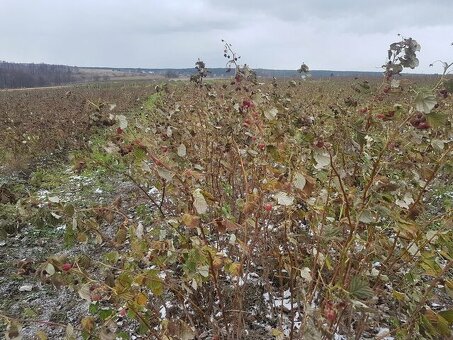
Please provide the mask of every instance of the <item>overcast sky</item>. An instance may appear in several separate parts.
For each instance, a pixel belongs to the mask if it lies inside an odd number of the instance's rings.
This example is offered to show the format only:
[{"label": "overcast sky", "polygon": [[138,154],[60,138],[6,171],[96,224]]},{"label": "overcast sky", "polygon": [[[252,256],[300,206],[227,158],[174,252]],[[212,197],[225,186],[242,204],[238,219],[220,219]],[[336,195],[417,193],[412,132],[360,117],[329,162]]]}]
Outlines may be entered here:
[{"label": "overcast sky", "polygon": [[256,68],[297,69],[303,61],[313,69],[377,71],[385,61],[388,45],[398,39],[397,34],[416,39],[421,45],[419,72],[441,72],[440,66],[429,68],[430,63],[438,59],[453,62],[453,0],[301,0],[122,0],[0,0],[0,60],[20,62],[40,62],[84,66],[171,68],[193,67],[197,58],[203,59],[209,67],[224,67],[222,39],[228,40],[242,57],[242,61]]}]

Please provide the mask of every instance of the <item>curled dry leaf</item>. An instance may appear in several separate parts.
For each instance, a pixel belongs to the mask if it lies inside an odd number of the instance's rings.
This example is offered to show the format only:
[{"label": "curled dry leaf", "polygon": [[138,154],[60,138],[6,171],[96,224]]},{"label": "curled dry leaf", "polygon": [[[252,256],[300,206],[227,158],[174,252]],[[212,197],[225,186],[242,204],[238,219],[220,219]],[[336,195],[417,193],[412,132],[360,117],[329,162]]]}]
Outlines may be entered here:
[{"label": "curled dry leaf", "polygon": [[157,170],[158,174],[160,177],[168,182],[170,182],[174,176],[174,174],[170,171],[162,167],[158,167]]},{"label": "curled dry leaf", "polygon": [[17,321],[13,320],[8,320],[8,324],[5,335],[5,339],[8,340],[19,340],[23,339],[22,327]]},{"label": "curled dry leaf", "polygon": [[315,161],[316,161],[315,167],[318,171],[319,170],[323,169],[329,165],[330,165],[330,158],[328,154],[317,151],[315,151],[313,155]]},{"label": "curled dry leaf", "polygon": [[116,120],[118,121],[119,125],[119,127],[123,130],[125,130],[126,129],[128,125],[127,118],[123,115],[116,115]]},{"label": "curled dry leaf", "polygon": [[298,172],[294,174],[293,182],[292,182],[295,188],[301,190],[303,190],[305,186],[307,181],[306,181],[305,177],[302,173]]},{"label": "curled dry leaf", "polygon": [[284,192],[278,192],[278,193],[274,195],[274,199],[276,200],[279,205],[288,206],[290,206],[294,204],[294,197],[291,196]]},{"label": "curled dry leaf", "polygon": [[197,189],[192,193],[194,200],[193,205],[196,210],[198,214],[204,214],[207,212],[208,208],[208,206],[204,196],[203,195],[201,189]]},{"label": "curled dry leaf", "polygon": [[278,109],[274,107],[269,109],[264,112],[265,117],[269,120],[272,120],[276,118],[278,113]]},{"label": "curled dry leaf", "polygon": [[224,218],[218,218],[214,220],[214,222],[217,226],[217,230],[221,233],[225,233],[225,232],[237,230],[241,228],[241,225]]},{"label": "curled dry leaf", "polygon": [[91,296],[90,285],[88,284],[83,284],[78,291],[79,297],[89,302],[91,302]]},{"label": "curled dry leaf", "polygon": [[177,147],[177,152],[178,156],[183,157],[185,157],[187,154],[186,146],[184,144],[180,144],[178,148]]}]

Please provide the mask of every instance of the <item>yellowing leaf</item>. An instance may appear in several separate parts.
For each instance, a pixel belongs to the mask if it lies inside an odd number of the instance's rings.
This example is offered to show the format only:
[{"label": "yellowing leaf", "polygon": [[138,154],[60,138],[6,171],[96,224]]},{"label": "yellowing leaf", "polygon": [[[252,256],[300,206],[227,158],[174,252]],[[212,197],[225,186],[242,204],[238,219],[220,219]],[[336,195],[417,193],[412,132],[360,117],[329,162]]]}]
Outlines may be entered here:
[{"label": "yellowing leaf", "polygon": [[40,330],[38,331],[37,331],[35,335],[38,339],[39,340],[46,340],[48,339],[47,335],[44,331]]},{"label": "yellowing leaf", "polygon": [[81,323],[82,329],[89,333],[90,333],[93,331],[95,323],[94,322],[94,318],[92,317],[84,317],[81,321]]},{"label": "yellowing leaf", "polygon": [[392,293],[393,297],[398,300],[401,301],[405,301],[406,299],[406,294],[399,292],[395,290]]},{"label": "yellowing leaf", "polygon": [[271,334],[271,335],[275,337],[276,340],[283,340],[285,338],[285,334],[279,329],[276,328],[272,329]]},{"label": "yellowing leaf", "polygon": [[144,293],[140,293],[136,295],[135,300],[135,301],[138,305],[143,306],[148,302],[148,298]]},{"label": "yellowing leaf", "polygon": [[199,226],[200,222],[200,217],[195,215],[192,215],[185,213],[182,218],[182,223],[186,225],[187,227],[192,228],[196,228]]},{"label": "yellowing leaf", "polygon": [[407,238],[415,238],[417,234],[419,231],[419,227],[415,224],[414,223],[402,220],[400,220],[395,223],[394,229],[400,232],[401,236]]},{"label": "yellowing leaf", "polygon": [[426,113],[426,118],[430,126],[435,128],[444,126],[447,122],[448,121],[448,117],[447,114],[441,112],[435,111],[428,113],[427,115]]},{"label": "yellowing leaf", "polygon": [[446,310],[444,311],[440,311],[438,314],[443,318],[451,325],[453,324],[453,310]]},{"label": "yellowing leaf", "polygon": [[228,270],[231,275],[236,277],[241,275],[242,269],[242,267],[240,263],[234,262],[236,263],[231,263],[228,268]]}]

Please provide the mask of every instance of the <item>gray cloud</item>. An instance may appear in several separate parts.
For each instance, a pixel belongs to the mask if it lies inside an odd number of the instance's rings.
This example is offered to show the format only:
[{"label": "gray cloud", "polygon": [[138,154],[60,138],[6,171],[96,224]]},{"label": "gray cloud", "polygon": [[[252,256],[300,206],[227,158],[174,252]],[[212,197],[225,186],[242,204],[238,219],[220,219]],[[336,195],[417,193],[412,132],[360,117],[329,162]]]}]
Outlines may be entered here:
[{"label": "gray cloud", "polygon": [[453,60],[453,47],[449,46],[453,38],[452,4],[449,0],[426,1],[418,0],[319,1],[231,0],[227,1],[211,0],[195,0],[191,1],[173,0],[162,1],[154,0],[93,0],[2,0],[0,16],[0,59],[9,61],[58,63],[87,66],[172,67],[191,67],[198,57],[203,58],[209,66],[223,66],[221,38],[229,40],[242,56],[244,61],[255,67],[278,68],[297,68],[303,60],[313,68],[338,70],[342,69],[375,70],[384,62],[388,45],[397,39],[397,33],[416,38],[422,45],[419,71],[429,72],[428,64],[437,59]]}]

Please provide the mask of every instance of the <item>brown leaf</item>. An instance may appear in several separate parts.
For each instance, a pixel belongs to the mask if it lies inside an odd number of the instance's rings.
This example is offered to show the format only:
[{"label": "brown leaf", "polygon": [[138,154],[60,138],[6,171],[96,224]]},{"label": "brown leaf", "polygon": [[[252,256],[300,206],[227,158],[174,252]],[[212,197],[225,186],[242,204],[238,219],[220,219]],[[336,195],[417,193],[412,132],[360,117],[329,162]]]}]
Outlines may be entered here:
[{"label": "brown leaf", "polygon": [[114,220],[114,216],[113,212],[109,211],[106,211],[104,215],[104,218],[107,223],[112,224]]},{"label": "brown leaf", "polygon": [[112,205],[112,207],[119,209],[121,207],[122,201],[122,197],[119,195],[117,195],[113,201],[111,205]]},{"label": "brown leaf", "polygon": [[411,220],[415,221],[417,217],[421,214],[423,210],[423,206],[420,204],[413,204],[409,209],[407,213],[408,218]]},{"label": "brown leaf", "polygon": [[305,179],[306,181],[303,190],[301,191],[304,198],[310,198],[313,193],[316,185],[316,181],[313,177],[306,175],[305,174]]},{"label": "brown leaf", "polygon": [[231,221],[227,219],[222,218],[218,218],[214,220],[214,221],[217,227],[217,231],[221,233],[226,233],[224,232],[238,230],[242,226],[237,223]]},{"label": "brown leaf", "polygon": [[251,213],[256,210],[257,206],[257,204],[256,203],[252,201],[252,202],[249,201],[245,203],[243,208],[243,212],[245,215],[249,215]]},{"label": "brown leaf", "polygon": [[141,292],[136,295],[135,300],[136,303],[141,306],[145,306],[148,301],[148,297],[143,293],[142,294]]}]

